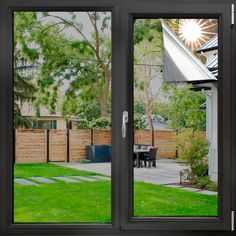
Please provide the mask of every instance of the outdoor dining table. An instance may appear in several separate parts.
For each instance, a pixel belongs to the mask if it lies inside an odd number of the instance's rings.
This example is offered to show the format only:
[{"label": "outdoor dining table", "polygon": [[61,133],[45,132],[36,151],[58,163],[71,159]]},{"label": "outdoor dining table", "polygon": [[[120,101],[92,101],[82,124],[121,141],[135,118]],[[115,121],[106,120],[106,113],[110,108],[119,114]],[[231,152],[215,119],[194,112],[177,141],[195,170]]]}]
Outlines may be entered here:
[{"label": "outdoor dining table", "polygon": [[145,150],[146,149],[140,149],[134,148],[134,151],[132,151],[136,154],[137,158],[137,168],[141,167],[140,166],[140,153],[148,153],[149,152],[149,148]]}]

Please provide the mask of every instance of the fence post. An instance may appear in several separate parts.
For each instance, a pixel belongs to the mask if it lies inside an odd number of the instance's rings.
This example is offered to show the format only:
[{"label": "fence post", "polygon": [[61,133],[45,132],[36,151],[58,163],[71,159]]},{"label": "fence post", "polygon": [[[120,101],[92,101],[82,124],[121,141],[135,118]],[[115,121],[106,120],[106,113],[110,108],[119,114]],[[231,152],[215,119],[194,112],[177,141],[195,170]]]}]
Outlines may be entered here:
[{"label": "fence post", "polygon": [[152,145],[150,145],[154,147],[154,129],[152,129],[151,132],[152,136],[151,134],[152,138]]},{"label": "fence post", "polygon": [[48,164],[50,160],[49,155],[49,129],[47,129],[46,132],[46,161]]},{"label": "fence post", "polygon": [[17,135],[16,134],[17,130],[15,129],[13,129],[13,144],[14,142],[13,149],[13,162],[15,165],[16,157],[16,143],[17,145],[16,139]]},{"label": "fence post", "polygon": [[[176,145],[176,158],[178,158],[178,147]],[[176,132],[176,137],[177,137],[179,133],[178,134],[178,129]]]},{"label": "fence post", "polygon": [[68,129],[66,130],[67,144],[67,162],[70,162],[70,146],[69,148],[70,144],[70,136],[69,138],[70,129]]},{"label": "fence post", "polygon": [[89,130],[91,131],[91,140],[90,141],[92,146],[94,143],[94,130],[93,129]]}]

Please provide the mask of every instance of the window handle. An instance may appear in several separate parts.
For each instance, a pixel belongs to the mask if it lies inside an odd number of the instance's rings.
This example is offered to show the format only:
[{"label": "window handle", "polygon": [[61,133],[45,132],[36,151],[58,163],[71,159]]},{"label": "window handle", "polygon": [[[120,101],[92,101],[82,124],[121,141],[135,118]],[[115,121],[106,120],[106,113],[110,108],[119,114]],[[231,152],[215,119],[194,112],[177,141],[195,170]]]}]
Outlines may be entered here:
[{"label": "window handle", "polygon": [[122,137],[125,138],[126,138],[127,128],[126,126],[128,122],[128,112],[127,111],[123,111],[122,124]]}]

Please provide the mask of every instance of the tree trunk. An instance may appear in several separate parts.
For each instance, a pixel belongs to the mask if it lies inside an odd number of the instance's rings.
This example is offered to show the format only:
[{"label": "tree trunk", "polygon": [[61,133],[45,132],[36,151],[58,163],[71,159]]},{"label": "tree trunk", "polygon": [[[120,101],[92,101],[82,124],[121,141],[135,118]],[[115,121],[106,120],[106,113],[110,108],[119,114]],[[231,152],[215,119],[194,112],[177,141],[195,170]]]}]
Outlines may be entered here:
[{"label": "tree trunk", "polygon": [[106,103],[107,99],[106,98],[104,102],[104,99],[101,99],[99,102],[100,109],[101,115],[101,117],[106,117],[108,115],[106,109]]},{"label": "tree trunk", "polygon": [[153,125],[153,121],[151,116],[149,113],[147,117],[148,119],[148,125],[151,131],[152,130],[154,129]]}]

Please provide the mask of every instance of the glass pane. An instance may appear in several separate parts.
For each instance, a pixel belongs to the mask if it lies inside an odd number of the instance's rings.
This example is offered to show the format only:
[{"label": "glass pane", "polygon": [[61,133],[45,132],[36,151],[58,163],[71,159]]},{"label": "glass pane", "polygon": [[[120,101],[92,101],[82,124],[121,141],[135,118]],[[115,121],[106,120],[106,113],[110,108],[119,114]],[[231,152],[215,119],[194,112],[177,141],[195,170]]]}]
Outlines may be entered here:
[{"label": "glass pane", "polygon": [[14,186],[14,223],[111,223],[111,217],[111,12],[14,12],[14,111],[15,145]]},{"label": "glass pane", "polygon": [[134,72],[134,134],[133,161],[134,181],[133,216],[218,216],[218,208],[217,179],[218,171],[217,116],[218,48],[218,21],[214,19],[137,19],[134,23],[134,60],[133,64]]}]

